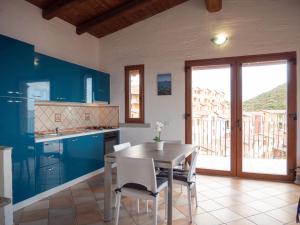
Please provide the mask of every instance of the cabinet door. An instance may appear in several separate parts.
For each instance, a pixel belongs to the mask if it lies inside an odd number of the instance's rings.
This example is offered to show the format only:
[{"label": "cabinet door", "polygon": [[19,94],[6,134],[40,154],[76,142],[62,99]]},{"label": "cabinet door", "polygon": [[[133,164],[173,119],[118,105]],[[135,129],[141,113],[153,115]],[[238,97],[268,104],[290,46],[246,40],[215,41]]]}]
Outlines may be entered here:
[{"label": "cabinet door", "polygon": [[61,158],[61,170],[62,182],[64,183],[73,179],[77,178],[86,174],[94,171],[103,167],[104,163],[103,158],[103,134],[94,134],[96,135],[91,135],[73,138],[65,139],[63,142],[63,148]]},{"label": "cabinet door", "polygon": [[48,190],[57,186],[60,185],[60,164],[58,163],[47,166],[41,167],[42,168],[37,168],[36,173],[36,192],[37,194]]},{"label": "cabinet door", "polygon": [[29,80],[33,78],[33,70],[34,48],[32,45],[1,35],[0,34],[0,63],[1,67],[0,74],[1,79],[0,88],[0,96],[25,97],[24,89],[22,89],[24,80]]},{"label": "cabinet door", "polygon": [[97,71],[94,76],[93,88],[94,94],[94,101],[102,101],[109,102],[110,100],[110,93],[109,95],[110,90],[110,86],[109,75],[104,73],[100,72]]},{"label": "cabinet door", "polygon": [[69,138],[63,140],[63,144],[61,148],[61,156],[60,160],[61,174],[61,179],[62,183],[64,183],[74,179],[82,175],[82,169],[83,171],[82,164],[82,159],[79,154],[80,147],[79,138]]},{"label": "cabinet door", "polygon": [[52,141],[40,143],[36,144],[36,167],[39,168],[59,163],[60,159],[60,142],[59,140],[57,141]]},{"label": "cabinet door", "polygon": [[81,73],[81,67],[77,65],[61,60],[55,58],[40,54],[35,54],[38,61],[38,65],[36,70],[36,74],[40,79],[44,79],[50,81],[50,93],[51,93],[50,97],[51,101],[74,102],[84,102],[84,80]]}]

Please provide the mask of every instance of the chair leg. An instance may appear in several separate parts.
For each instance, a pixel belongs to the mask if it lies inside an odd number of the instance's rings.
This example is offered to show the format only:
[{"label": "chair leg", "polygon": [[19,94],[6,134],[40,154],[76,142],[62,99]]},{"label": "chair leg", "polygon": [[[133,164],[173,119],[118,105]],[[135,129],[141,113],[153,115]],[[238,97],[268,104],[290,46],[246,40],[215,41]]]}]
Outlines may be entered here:
[{"label": "chair leg", "polygon": [[137,199],[137,211],[138,215],[140,210],[139,209],[139,199]]},{"label": "chair leg", "polygon": [[165,199],[165,220],[167,220],[168,208],[168,188],[165,188],[165,193],[164,191]]},{"label": "chair leg", "polygon": [[154,216],[153,214],[154,223],[152,224],[157,225],[157,221],[158,211],[158,203],[159,195],[157,195],[154,201]]},{"label": "chair leg", "polygon": [[117,194],[116,195],[116,203],[117,201],[116,210],[115,221],[115,225],[118,225],[119,219],[120,204],[121,198],[121,194],[119,193]]},{"label": "chair leg", "polygon": [[197,183],[194,183],[194,192],[196,204],[196,207],[198,207],[197,191],[196,184]]},{"label": "chair leg", "polygon": [[147,214],[149,209],[148,204],[148,200],[145,200],[146,210]]},{"label": "chair leg", "polygon": [[188,222],[192,223],[192,208],[191,193],[191,189],[188,185],[187,189],[188,195],[188,201],[189,213],[190,221]]}]

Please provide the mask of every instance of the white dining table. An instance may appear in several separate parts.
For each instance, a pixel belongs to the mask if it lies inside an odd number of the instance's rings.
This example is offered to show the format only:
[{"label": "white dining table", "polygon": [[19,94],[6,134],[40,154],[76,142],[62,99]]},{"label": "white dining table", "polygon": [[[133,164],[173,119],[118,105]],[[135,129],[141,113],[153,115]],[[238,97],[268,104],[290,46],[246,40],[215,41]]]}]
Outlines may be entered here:
[{"label": "white dining table", "polygon": [[165,143],[162,151],[156,149],[155,143],[144,143],[144,144],[133,146],[123,150],[107,154],[106,154],[104,158],[105,162],[105,174],[104,183],[105,187],[104,204],[104,221],[112,221],[112,165],[116,160],[116,156],[136,158],[153,158],[156,167],[168,169],[168,203],[167,224],[170,225],[172,224],[172,208],[173,175],[173,171],[174,167],[179,165],[182,161],[194,151],[193,145],[189,144]]}]

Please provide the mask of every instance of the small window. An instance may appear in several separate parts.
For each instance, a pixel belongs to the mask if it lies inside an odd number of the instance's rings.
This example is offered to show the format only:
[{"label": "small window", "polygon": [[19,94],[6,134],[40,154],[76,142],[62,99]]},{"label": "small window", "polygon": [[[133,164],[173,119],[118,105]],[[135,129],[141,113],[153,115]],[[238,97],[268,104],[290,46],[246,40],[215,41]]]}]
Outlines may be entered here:
[{"label": "small window", "polygon": [[126,66],[125,69],[125,122],[128,123],[144,123],[144,65],[135,65],[133,66]]}]

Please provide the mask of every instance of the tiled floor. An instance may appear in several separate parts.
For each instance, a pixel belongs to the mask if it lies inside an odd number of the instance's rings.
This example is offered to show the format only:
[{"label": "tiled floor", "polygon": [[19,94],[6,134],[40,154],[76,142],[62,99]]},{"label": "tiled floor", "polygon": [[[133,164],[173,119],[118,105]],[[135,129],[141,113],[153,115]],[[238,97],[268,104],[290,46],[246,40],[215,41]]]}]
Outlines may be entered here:
[{"label": "tiled floor", "polygon": [[[202,176],[198,176],[197,180],[198,188],[198,199],[199,207],[195,208],[195,201],[193,208],[193,223],[199,225],[215,225],[219,224],[238,225],[249,225],[258,224],[260,225],[295,224],[295,215],[297,202],[300,195],[300,187],[292,184],[247,180],[234,178]],[[46,224],[53,225],[94,225],[113,224],[113,222],[107,223],[103,223],[103,202],[104,197],[103,176],[98,175],[85,182],[81,183],[21,210],[15,213],[15,224],[24,225],[42,225]],[[147,214],[142,203],[139,215],[136,210],[136,201],[125,197],[122,202],[119,225],[151,225],[151,211]],[[187,204],[186,191],[184,188],[182,194],[180,187],[175,186],[174,194],[173,213],[173,225],[184,225],[189,224],[188,219],[188,211]],[[159,220],[159,224],[164,224],[164,213],[163,198],[161,197]]]}]

